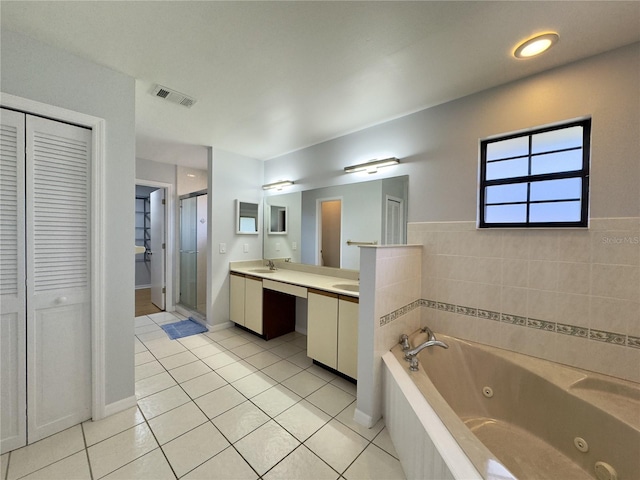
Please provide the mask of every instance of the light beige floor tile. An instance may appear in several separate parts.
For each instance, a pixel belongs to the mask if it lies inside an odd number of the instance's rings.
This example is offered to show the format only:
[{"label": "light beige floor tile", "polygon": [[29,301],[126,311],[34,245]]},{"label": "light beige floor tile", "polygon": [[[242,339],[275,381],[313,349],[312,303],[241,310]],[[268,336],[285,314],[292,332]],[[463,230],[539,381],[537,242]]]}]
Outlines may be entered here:
[{"label": "light beige floor tile", "polygon": [[84,442],[80,425],[77,425],[32,444],[13,451],[10,456],[7,479],[12,480],[24,476],[78,452],[84,450]]},{"label": "light beige floor tile", "polygon": [[286,342],[279,337],[268,340],[255,336],[254,335],[252,339],[251,337],[251,342],[265,349],[271,348]]},{"label": "light beige floor tile", "polygon": [[148,349],[152,352],[157,359],[160,359],[169,356],[171,356],[188,350],[175,340],[170,344],[163,344],[162,346],[146,344]]},{"label": "light beige floor tile", "polygon": [[134,338],[134,351],[136,354],[139,353],[143,352],[148,351],[146,347],[141,341],[136,338]]},{"label": "light beige floor tile", "polygon": [[297,338],[293,341],[291,343],[296,346],[302,349],[303,350],[307,350],[307,338],[306,336],[302,336],[298,338]]},{"label": "light beige floor tile", "polygon": [[341,474],[365,448],[369,444],[368,440],[354,432],[336,420],[332,420],[306,441],[305,445]]},{"label": "light beige floor tile", "polygon": [[351,382],[341,377],[337,377],[330,382],[330,383],[350,394],[355,397],[357,394],[357,386]]},{"label": "light beige floor tile", "polygon": [[248,363],[243,361],[239,361],[232,364],[216,369],[216,372],[222,377],[230,383],[231,383],[252,373],[258,370]]},{"label": "light beige floor tile", "polygon": [[176,368],[198,360],[198,358],[189,351],[185,351],[177,354],[159,359],[159,361],[167,370],[171,370]]},{"label": "light beige floor tile", "polygon": [[278,383],[270,377],[260,372],[256,372],[232,383],[233,386],[248,398],[250,398],[276,385]]},{"label": "light beige floor tile", "polygon": [[240,360],[240,358],[230,352],[223,352],[203,359],[204,363],[205,363],[213,369],[215,370],[234,363]]},{"label": "light beige floor tile", "polygon": [[134,326],[136,327],[146,325],[153,325],[156,323],[146,315],[142,315],[142,316],[135,317],[134,322]]},{"label": "light beige floor tile", "polygon": [[145,348],[145,350],[139,353],[135,353],[135,360],[134,362],[135,366],[138,366],[149,362],[156,361],[155,357]]},{"label": "light beige floor tile", "polygon": [[227,385],[227,381],[214,372],[212,371],[208,371],[210,372],[180,384],[182,387],[192,399],[195,399],[210,392]]},{"label": "light beige floor tile", "polygon": [[245,359],[245,358],[256,354],[265,350],[253,342],[249,342],[245,344],[231,349],[233,353],[241,358]]},{"label": "light beige floor tile", "polygon": [[178,386],[175,386],[137,401],[140,409],[145,416],[147,420],[159,415],[188,402],[191,400],[187,394]]},{"label": "light beige floor tile", "polygon": [[373,443],[394,457],[398,459],[399,457],[394,445],[391,439],[389,432],[386,428],[383,428],[373,441]]},{"label": "light beige floor tile", "polygon": [[196,399],[195,402],[210,419],[214,418],[237,405],[246,401],[246,397],[245,397],[230,385],[227,385]]},{"label": "light beige floor tile", "polygon": [[268,351],[262,350],[261,352],[246,358],[244,360],[259,369],[262,369],[271,365],[272,365],[283,360],[280,357]]},{"label": "light beige floor tile", "polygon": [[[275,380],[281,382],[301,372],[303,369],[287,360],[283,360],[278,357],[274,354],[270,354],[277,357],[279,361],[262,369],[263,373],[265,373]],[[270,353],[269,351],[264,353]]]},{"label": "light beige floor tile", "polygon": [[163,331],[159,326],[154,323],[148,325],[136,326],[134,329],[134,334],[137,335],[144,335],[148,333],[157,332],[163,332]]},{"label": "light beige floor tile", "polygon": [[263,476],[264,480],[289,480],[296,479],[335,480],[341,476],[303,445],[301,445]]},{"label": "light beige floor tile", "polygon": [[158,361],[154,359],[155,360],[136,366],[135,369],[135,381],[137,382],[144,379],[157,375],[157,374],[165,372],[164,368]]},{"label": "light beige floor tile", "polygon": [[324,412],[305,400],[302,400],[280,414],[275,419],[279,424],[296,437],[299,441],[303,442],[330,421],[331,417]]},{"label": "light beige floor tile", "polygon": [[236,336],[226,338],[219,341],[217,343],[227,350],[249,343],[250,341],[249,339],[243,336],[239,335],[234,335]]},{"label": "light beige floor tile", "polygon": [[191,350],[214,343],[212,339],[203,334],[199,334],[197,335],[193,335],[177,339],[182,345]]},{"label": "light beige floor tile", "polygon": [[[137,338],[141,341],[148,347],[148,342],[154,340],[159,339],[163,339],[168,338],[165,332],[161,329],[154,328],[152,331],[149,331],[140,333],[136,333]],[[140,328],[146,328],[145,326]]]},{"label": "light beige floor tile", "polygon": [[272,418],[278,415],[292,406],[301,400],[299,396],[281,385],[277,385],[253,397],[251,400],[255,404]]},{"label": "light beige floor tile", "polygon": [[369,445],[365,450],[346,471],[343,475],[347,480],[359,480],[364,478],[374,480],[405,480],[405,476],[399,461],[375,445]]},{"label": "light beige floor tile", "polygon": [[155,322],[155,323],[160,324],[176,322],[184,318],[185,317],[181,315],[173,312],[160,312],[151,314],[147,316]]},{"label": "light beige floor tile", "polygon": [[340,377],[321,367],[317,365],[311,365],[306,371],[315,375],[327,382],[331,382]]},{"label": "light beige floor tile", "polygon": [[157,448],[142,456],[109,474],[103,479],[108,480],[175,480],[175,476],[161,450]]},{"label": "light beige floor tile", "polygon": [[305,369],[313,365],[313,360],[307,356],[307,351],[302,351],[297,354],[287,358],[288,361],[298,366],[303,369]]},{"label": "light beige floor tile", "polygon": [[275,422],[271,420],[253,432],[243,438],[234,445],[238,451],[247,461],[259,475],[263,475],[298,446],[299,442]]},{"label": "light beige floor tile", "polygon": [[8,465],[9,453],[7,453],[0,456],[0,478],[1,480],[5,480],[6,478],[7,471]]},{"label": "light beige floor tile", "polygon": [[23,480],[92,480],[87,457],[87,453],[83,450],[59,461],[21,478]]},{"label": "light beige floor tile", "polygon": [[307,400],[333,417],[342,411],[342,410],[355,401],[355,397],[330,384],[326,384],[326,385],[317,390],[307,397]]},{"label": "light beige floor tile", "polygon": [[92,445],[141,423],[144,423],[144,418],[139,410],[136,406],[94,422],[90,420],[83,423],[82,426],[84,432],[85,440],[88,446]]},{"label": "light beige floor tile", "polygon": [[92,473],[95,478],[100,478],[112,472],[156,448],[158,445],[151,431],[147,425],[143,423],[88,448],[88,452],[91,465]]},{"label": "light beige floor tile", "polygon": [[372,428],[368,428],[356,422],[354,418],[356,406],[356,402],[354,401],[337,415],[335,418],[343,424],[355,431],[357,433],[371,441],[381,431],[384,426],[384,422],[381,418]]},{"label": "light beige floor tile", "polygon": [[208,419],[193,402],[189,402],[165,413],[150,419],[148,423],[160,445],[164,444],[171,440],[208,421]]},{"label": "light beige floor tile", "polygon": [[169,370],[170,375],[179,383],[185,382],[198,376],[203,375],[212,371],[211,368],[201,361],[199,360],[176,368]]},{"label": "light beige floor tile", "polygon": [[213,423],[229,442],[234,443],[270,420],[270,419],[265,413],[250,402],[247,401],[222,414],[212,420]]},{"label": "light beige floor tile", "polygon": [[303,371],[283,381],[282,384],[302,397],[305,397],[324,386],[327,382],[316,376],[305,371]]},{"label": "light beige floor tile", "polygon": [[202,464],[229,446],[229,442],[224,437],[209,421],[164,445],[162,448],[177,476],[180,477]]},{"label": "light beige floor tile", "polygon": [[287,358],[293,356],[302,352],[302,349],[290,343],[284,343],[268,350],[283,358]]},{"label": "light beige floor tile", "polygon": [[140,399],[156,393],[176,385],[176,381],[166,371],[150,377],[135,382],[136,397]]},{"label": "light beige floor tile", "polygon": [[232,337],[236,335],[235,331],[231,328],[226,328],[228,329],[219,330],[212,332],[207,332],[203,334],[216,342],[218,342],[227,338]]},{"label": "light beige floor tile", "polygon": [[233,447],[229,447],[182,478],[186,480],[255,480],[260,477],[256,473]]},{"label": "light beige floor tile", "polygon": [[201,359],[205,358],[221,353],[226,350],[215,343],[211,343],[206,345],[191,349],[191,352],[199,358]]}]

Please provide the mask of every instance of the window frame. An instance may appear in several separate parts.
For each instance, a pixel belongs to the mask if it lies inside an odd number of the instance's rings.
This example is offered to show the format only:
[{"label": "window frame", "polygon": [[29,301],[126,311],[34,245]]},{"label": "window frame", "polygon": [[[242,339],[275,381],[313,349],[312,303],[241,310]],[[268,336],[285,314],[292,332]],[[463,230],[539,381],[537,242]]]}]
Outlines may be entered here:
[{"label": "window frame", "polygon": [[[582,119],[529,130],[518,133],[503,135],[481,140],[480,145],[480,170],[478,204],[478,228],[588,228],[589,212],[589,194],[591,143],[591,118]],[[530,201],[531,183],[540,181],[576,178],[582,179],[581,190],[580,207],[580,221],[548,222],[530,222],[530,205],[538,203],[551,203],[555,200]],[[531,174],[532,157],[575,150],[578,148],[559,149],[536,153],[532,153],[532,139],[534,135],[568,128],[582,126],[582,169],[542,174]],[[486,180],[487,166],[487,146],[492,143],[523,137],[528,137],[528,154],[512,158],[528,158],[528,175],[516,177],[490,180]],[[489,204],[493,205],[526,204],[526,222],[515,222],[487,223],[485,219],[486,211],[486,188],[490,186],[517,184],[527,183],[527,199],[523,202],[509,202]],[[556,202],[567,201],[572,199],[557,199]],[[502,161],[510,159],[512,157],[505,157]]]}]

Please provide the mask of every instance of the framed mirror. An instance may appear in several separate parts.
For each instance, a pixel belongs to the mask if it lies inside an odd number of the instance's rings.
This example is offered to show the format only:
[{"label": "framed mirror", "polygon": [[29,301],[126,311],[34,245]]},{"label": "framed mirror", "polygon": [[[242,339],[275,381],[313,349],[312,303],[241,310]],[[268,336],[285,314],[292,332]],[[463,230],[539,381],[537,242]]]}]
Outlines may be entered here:
[{"label": "framed mirror", "polygon": [[237,227],[236,234],[258,234],[258,213],[259,205],[256,203],[252,203],[236,200],[236,213]]},{"label": "framed mirror", "polygon": [[269,226],[268,233],[275,235],[285,235],[287,232],[287,206],[270,205],[269,214]]}]

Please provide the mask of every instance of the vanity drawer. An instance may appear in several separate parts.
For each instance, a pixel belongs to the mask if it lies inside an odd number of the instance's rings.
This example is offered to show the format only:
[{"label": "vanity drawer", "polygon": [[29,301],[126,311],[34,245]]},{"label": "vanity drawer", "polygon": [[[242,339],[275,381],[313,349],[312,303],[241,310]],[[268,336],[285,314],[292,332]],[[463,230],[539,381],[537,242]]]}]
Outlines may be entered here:
[{"label": "vanity drawer", "polygon": [[287,294],[292,295],[303,298],[307,298],[307,288],[299,286],[267,279],[263,279],[263,288],[276,291]]}]

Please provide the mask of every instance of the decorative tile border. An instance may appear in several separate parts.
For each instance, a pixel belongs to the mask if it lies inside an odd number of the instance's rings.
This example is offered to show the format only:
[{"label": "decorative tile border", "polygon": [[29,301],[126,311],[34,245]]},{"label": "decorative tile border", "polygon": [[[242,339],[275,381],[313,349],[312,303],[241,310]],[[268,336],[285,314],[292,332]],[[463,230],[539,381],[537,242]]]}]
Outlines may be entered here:
[{"label": "decorative tile border", "polygon": [[[556,333],[578,337],[623,346],[640,349],[640,337],[636,337],[613,332],[609,332],[600,330],[531,318],[505,313],[503,313],[459,305],[455,305],[443,302],[438,302],[428,299],[422,299],[416,302],[421,306],[443,311],[516,325]],[[393,313],[380,318],[380,325],[383,326],[383,320],[396,312],[391,312]],[[415,302],[409,305],[414,305]]]},{"label": "decorative tile border", "polygon": [[379,325],[381,327],[406,314],[423,305],[423,300],[419,299],[392,312],[380,318]]}]

